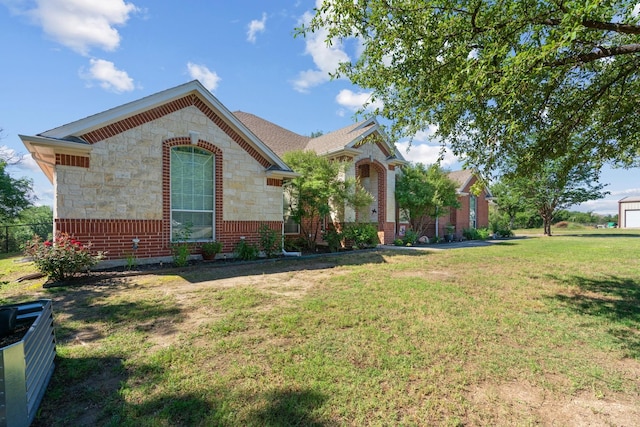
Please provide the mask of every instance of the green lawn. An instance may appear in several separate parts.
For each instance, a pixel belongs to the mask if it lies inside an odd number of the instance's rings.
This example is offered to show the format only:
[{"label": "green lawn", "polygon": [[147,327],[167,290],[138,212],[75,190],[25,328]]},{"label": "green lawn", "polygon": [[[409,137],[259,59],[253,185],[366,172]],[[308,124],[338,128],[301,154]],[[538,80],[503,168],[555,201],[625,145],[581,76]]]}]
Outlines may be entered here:
[{"label": "green lawn", "polygon": [[54,300],[58,355],[55,372],[34,425],[193,426],[226,425],[516,425],[549,424],[634,425],[640,417],[640,232],[617,234],[618,230],[599,230],[595,233],[509,240],[487,246],[439,251],[371,251],[315,258],[178,271],[168,274],[113,278],[88,286],[41,289],[42,281],[3,284],[1,299],[11,302],[45,296]]}]

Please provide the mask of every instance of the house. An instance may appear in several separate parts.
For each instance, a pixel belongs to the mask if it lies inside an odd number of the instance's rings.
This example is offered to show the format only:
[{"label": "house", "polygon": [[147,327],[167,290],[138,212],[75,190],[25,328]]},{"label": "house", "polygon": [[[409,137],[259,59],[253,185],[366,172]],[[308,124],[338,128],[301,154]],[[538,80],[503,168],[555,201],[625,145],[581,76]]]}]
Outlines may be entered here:
[{"label": "house", "polygon": [[[455,240],[462,238],[464,229],[481,228],[489,227],[489,205],[492,195],[487,188],[483,188],[481,192],[476,195],[472,190],[473,186],[478,182],[478,178],[469,170],[456,170],[448,173],[448,177],[456,184],[457,199],[460,206],[456,209],[450,209],[441,217],[432,219],[426,231],[426,235],[430,237],[437,236],[441,238],[449,234],[448,228],[452,228]],[[399,234],[404,236],[404,231],[409,229],[409,221],[401,221],[399,228]]]},{"label": "house", "polygon": [[633,197],[629,196],[619,200],[619,211],[618,220],[620,228],[640,228],[640,196]]},{"label": "house", "polygon": [[[345,172],[346,178],[358,178],[361,185],[372,195],[374,200],[368,208],[355,212],[346,208],[344,222],[365,222],[377,224],[380,243],[391,244],[395,238],[397,227],[397,216],[395,200],[395,189],[396,175],[401,172],[399,167],[407,163],[384,134],[376,120],[371,118],[314,138],[297,134],[254,115],[243,112],[235,112],[236,117],[249,129],[278,155],[295,150],[312,151],[331,160],[349,161],[350,166]],[[298,231],[295,224],[288,220],[285,213],[285,231],[295,235]]]},{"label": "house", "polygon": [[240,112],[232,113],[198,81],[193,81],[33,136],[20,136],[27,149],[54,186],[54,230],[71,234],[78,240],[91,242],[94,250],[107,251],[107,259],[124,259],[132,255],[140,258],[157,259],[171,256],[171,243],[179,239],[189,239],[196,254],[202,241],[216,240],[223,243],[223,252],[230,253],[242,237],[257,243],[259,227],[264,224],[279,232],[284,231],[283,184],[297,175],[279,157],[284,152],[295,149],[312,150],[329,158],[353,160],[352,166],[345,174],[359,178],[375,198],[368,217],[356,219],[377,223],[382,243],[392,243],[396,233],[395,178],[405,161],[388,141],[373,118],[315,138],[301,136],[250,114]]},{"label": "house", "polygon": [[185,236],[196,243],[214,239],[223,242],[223,252],[231,252],[241,237],[256,238],[258,226],[264,223],[276,230],[282,230],[282,181],[297,176],[269,147],[254,134],[197,80],[184,84],[33,136],[19,136],[54,187],[54,231],[67,232],[83,242],[90,241],[94,250],[107,251],[107,259],[123,259],[133,254],[140,258],[167,257],[171,255],[171,242]]},{"label": "house", "polygon": [[449,215],[439,219],[439,236],[445,235],[444,230],[447,225],[455,226],[455,238],[461,238],[463,230],[488,227],[489,223],[489,202],[492,196],[488,188],[484,187],[480,193],[476,195],[472,191],[473,186],[477,183],[478,179],[471,170],[459,170],[448,173],[448,177],[458,185],[457,189],[459,208],[449,212]]}]

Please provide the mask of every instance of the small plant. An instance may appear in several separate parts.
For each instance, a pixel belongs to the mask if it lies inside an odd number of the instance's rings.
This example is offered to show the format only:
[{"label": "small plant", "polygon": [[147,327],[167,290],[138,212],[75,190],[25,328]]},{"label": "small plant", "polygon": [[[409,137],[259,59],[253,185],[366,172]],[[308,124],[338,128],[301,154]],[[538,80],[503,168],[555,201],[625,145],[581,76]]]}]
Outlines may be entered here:
[{"label": "small plant", "polygon": [[415,244],[418,238],[418,234],[413,230],[406,230],[405,235],[402,240],[403,244],[403,245],[408,246]]},{"label": "small plant", "polygon": [[354,224],[347,227],[344,232],[344,239],[353,240],[355,248],[364,248],[369,247],[378,243],[377,227],[372,224],[367,223],[365,224]]},{"label": "small plant", "polygon": [[58,232],[52,242],[48,240],[43,242],[39,236],[34,236],[34,238],[25,245],[25,253],[31,256],[35,265],[40,272],[47,275],[50,280],[55,281],[62,281],[75,274],[84,270],[87,270],[101,260],[104,256],[104,252],[99,252],[95,255],[91,254],[90,248],[91,244],[84,244],[65,233]]},{"label": "small plant", "polygon": [[192,223],[185,223],[175,234],[175,240],[172,244],[172,253],[174,265],[178,267],[183,267],[187,265],[190,254],[190,250],[188,242],[191,236],[192,230]]},{"label": "small plant", "polygon": [[210,241],[202,244],[201,248],[202,254],[204,259],[214,259],[216,255],[222,251],[222,243],[217,241]]},{"label": "small plant", "polygon": [[260,237],[260,248],[264,253],[267,258],[270,258],[277,254],[281,252],[282,245],[281,242],[281,236],[274,230],[264,223],[259,226],[258,232]]},{"label": "small plant", "polygon": [[323,238],[327,243],[328,247],[331,252],[337,252],[341,245],[343,237],[343,233],[337,231],[333,224],[329,224],[326,230],[323,234]]},{"label": "small plant", "polygon": [[236,246],[234,250],[236,257],[242,260],[254,260],[258,258],[259,250],[254,244],[248,243],[245,239],[241,239]]},{"label": "small plant", "polygon": [[399,238],[398,238],[396,239],[395,239],[393,243],[394,243],[395,246],[403,246],[404,244],[403,240]]},{"label": "small plant", "polygon": [[126,268],[127,270],[131,270],[135,267],[137,266],[137,258],[134,253],[129,253],[125,255],[126,257]]}]

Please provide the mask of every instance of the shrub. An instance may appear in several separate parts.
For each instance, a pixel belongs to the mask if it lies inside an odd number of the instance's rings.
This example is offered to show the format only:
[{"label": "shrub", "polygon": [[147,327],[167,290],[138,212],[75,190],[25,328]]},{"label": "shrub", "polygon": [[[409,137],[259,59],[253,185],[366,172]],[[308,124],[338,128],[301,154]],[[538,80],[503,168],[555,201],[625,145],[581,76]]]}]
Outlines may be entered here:
[{"label": "shrub", "polygon": [[327,228],[327,229],[323,234],[323,238],[327,243],[328,247],[331,252],[336,252],[340,248],[343,237],[343,233],[337,231],[335,227],[331,223]]},{"label": "shrub", "polygon": [[399,238],[398,238],[394,240],[394,245],[397,246],[403,246],[404,244],[403,240]]},{"label": "shrub", "polygon": [[204,243],[203,243],[201,247],[203,258],[208,259],[214,259],[217,254],[221,252],[223,246],[221,242],[215,241],[209,241]]},{"label": "shrub", "polygon": [[175,241],[171,245],[173,260],[176,267],[183,267],[187,265],[190,254],[190,250],[188,240],[190,239],[192,231],[192,223],[186,223],[175,232]]},{"label": "shrub", "polygon": [[402,240],[403,241],[403,245],[411,245],[415,244],[418,238],[418,233],[413,230],[406,230],[405,235]]},{"label": "shrub", "polygon": [[259,250],[254,244],[248,243],[245,239],[241,239],[236,246],[234,250],[236,257],[242,260],[254,260],[258,258]]},{"label": "shrub", "polygon": [[362,224],[354,224],[347,227],[344,232],[344,239],[353,240],[355,246],[362,248],[368,247],[378,243],[377,227],[372,224],[366,223]]},{"label": "shrub", "polygon": [[53,241],[42,241],[40,237],[36,236],[25,245],[25,253],[32,257],[34,263],[39,271],[47,276],[51,281],[62,281],[71,276],[77,273],[88,269],[93,266],[104,257],[104,253],[98,252],[93,256],[90,251],[91,243],[84,244],[65,233],[57,232]]},{"label": "shrub", "polygon": [[270,258],[277,254],[281,252],[282,247],[280,234],[271,228],[266,224],[261,224],[258,230],[260,237],[260,248],[264,253],[267,258]]},{"label": "shrub", "polygon": [[555,224],[556,229],[557,228],[569,228],[569,223],[566,221],[561,221]]}]

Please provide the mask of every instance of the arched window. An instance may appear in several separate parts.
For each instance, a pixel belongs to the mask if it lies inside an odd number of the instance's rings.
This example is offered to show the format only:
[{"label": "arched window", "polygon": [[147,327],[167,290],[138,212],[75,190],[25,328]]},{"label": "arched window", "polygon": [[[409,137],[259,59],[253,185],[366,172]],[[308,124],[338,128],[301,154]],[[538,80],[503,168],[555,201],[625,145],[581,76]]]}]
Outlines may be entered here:
[{"label": "arched window", "polygon": [[177,146],[171,148],[170,166],[171,200],[171,240],[210,240],[215,239],[214,231],[215,211],[215,158],[213,153],[197,147],[189,146]]}]

